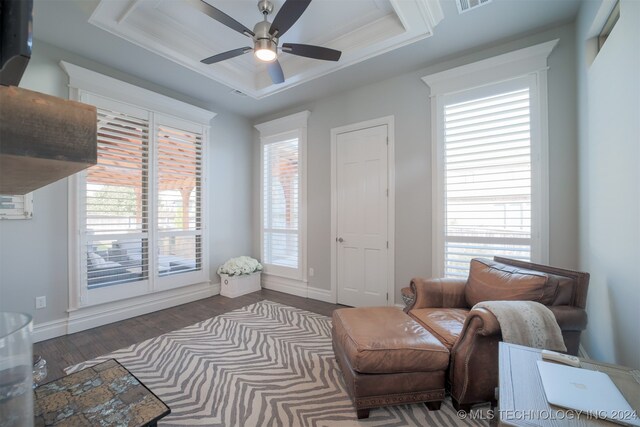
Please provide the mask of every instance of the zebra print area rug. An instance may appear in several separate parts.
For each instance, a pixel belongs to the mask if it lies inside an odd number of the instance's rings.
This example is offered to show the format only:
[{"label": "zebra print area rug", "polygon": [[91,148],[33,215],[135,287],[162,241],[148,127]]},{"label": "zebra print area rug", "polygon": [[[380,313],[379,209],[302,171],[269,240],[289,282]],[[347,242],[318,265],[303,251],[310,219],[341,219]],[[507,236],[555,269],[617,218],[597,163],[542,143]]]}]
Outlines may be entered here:
[{"label": "zebra print area rug", "polygon": [[162,335],[69,368],[67,374],[114,357],[171,407],[172,413],[158,424],[165,426],[181,426],[190,425],[213,426],[432,426],[486,425],[459,419],[448,399],[439,411],[428,411],[424,405],[406,405],[372,410],[368,420],[357,421],[332,350],[331,339],[331,322],[328,317],[268,301],[262,301],[185,328]]}]

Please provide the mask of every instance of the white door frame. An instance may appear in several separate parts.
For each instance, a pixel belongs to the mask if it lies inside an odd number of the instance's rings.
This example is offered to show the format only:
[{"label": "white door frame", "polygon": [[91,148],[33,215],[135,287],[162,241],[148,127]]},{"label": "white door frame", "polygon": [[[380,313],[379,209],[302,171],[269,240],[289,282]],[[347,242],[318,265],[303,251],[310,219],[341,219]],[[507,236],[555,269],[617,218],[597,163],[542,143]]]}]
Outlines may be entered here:
[{"label": "white door frame", "polygon": [[343,126],[331,129],[331,233],[330,237],[331,257],[331,300],[337,303],[337,249],[336,245],[337,233],[337,218],[338,214],[337,197],[337,136],[341,134],[383,125],[387,125],[388,139],[387,165],[388,177],[387,234],[389,245],[387,253],[388,266],[387,273],[387,288],[388,296],[387,305],[391,306],[395,305],[395,158],[394,115],[379,118]]}]

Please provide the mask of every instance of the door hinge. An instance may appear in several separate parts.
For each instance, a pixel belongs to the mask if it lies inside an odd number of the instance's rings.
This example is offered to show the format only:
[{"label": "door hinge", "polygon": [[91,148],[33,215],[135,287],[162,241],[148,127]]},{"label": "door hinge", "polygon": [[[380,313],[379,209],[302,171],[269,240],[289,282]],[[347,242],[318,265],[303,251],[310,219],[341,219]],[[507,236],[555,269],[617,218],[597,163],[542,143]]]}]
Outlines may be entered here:
[{"label": "door hinge", "polygon": [[389,189],[386,189],[386,196],[389,197]]},{"label": "door hinge", "polygon": [[389,298],[389,295],[387,291],[386,295],[386,299],[388,302]]},{"label": "door hinge", "polygon": [[389,243],[387,240],[386,244],[387,250],[389,247]]},{"label": "door hinge", "polygon": [[387,135],[386,139],[386,143],[388,146],[389,142],[389,138]]}]

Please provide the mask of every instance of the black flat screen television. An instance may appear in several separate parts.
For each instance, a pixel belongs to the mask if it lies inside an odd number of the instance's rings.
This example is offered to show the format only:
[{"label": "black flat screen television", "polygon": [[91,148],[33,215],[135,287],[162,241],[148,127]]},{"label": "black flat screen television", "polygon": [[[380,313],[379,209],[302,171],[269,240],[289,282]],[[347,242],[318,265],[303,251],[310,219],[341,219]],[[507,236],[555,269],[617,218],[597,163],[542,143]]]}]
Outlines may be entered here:
[{"label": "black flat screen television", "polygon": [[32,20],[33,0],[0,0],[0,84],[18,86],[31,56],[32,46]]}]

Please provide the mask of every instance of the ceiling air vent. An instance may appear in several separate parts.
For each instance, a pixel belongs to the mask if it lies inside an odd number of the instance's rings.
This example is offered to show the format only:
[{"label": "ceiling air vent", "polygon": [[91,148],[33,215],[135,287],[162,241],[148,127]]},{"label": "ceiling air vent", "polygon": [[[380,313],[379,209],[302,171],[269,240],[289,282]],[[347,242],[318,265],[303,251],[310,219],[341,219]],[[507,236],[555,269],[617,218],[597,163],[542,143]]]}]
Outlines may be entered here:
[{"label": "ceiling air vent", "polygon": [[241,91],[236,89],[232,89],[230,92],[233,94],[244,97],[248,96],[247,95]]},{"label": "ceiling air vent", "polygon": [[460,14],[487,4],[493,0],[456,0],[457,7]]}]

